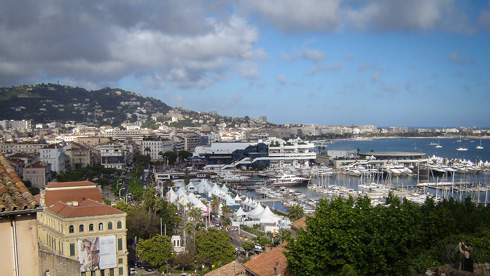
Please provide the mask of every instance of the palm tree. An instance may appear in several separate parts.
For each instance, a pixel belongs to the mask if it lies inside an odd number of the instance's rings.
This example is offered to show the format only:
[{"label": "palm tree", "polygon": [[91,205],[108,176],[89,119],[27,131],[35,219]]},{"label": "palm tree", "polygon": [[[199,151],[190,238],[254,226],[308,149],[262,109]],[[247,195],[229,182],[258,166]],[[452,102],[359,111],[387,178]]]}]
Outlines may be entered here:
[{"label": "palm tree", "polygon": [[[187,221],[184,225],[183,229],[184,231],[184,235],[185,237],[185,233],[192,233],[194,234],[193,239],[195,244],[195,230],[196,228],[194,223],[190,221]],[[186,244],[187,246],[187,242],[186,240]]]},{"label": "palm tree", "polygon": [[197,222],[201,217],[201,213],[200,209],[196,208],[197,207],[193,207],[189,210],[189,214],[188,214],[192,219],[193,221]]},{"label": "palm tree", "polygon": [[218,210],[220,203],[220,202],[219,198],[213,195],[212,199],[211,200],[211,210],[215,212]]},{"label": "palm tree", "polygon": [[229,206],[225,205],[223,206],[222,206],[221,210],[224,218],[228,218],[228,217],[232,212],[231,208]]},{"label": "palm tree", "polygon": [[304,211],[302,206],[298,205],[294,205],[290,207],[288,211],[288,217],[291,221],[295,221],[303,217],[304,215]]}]

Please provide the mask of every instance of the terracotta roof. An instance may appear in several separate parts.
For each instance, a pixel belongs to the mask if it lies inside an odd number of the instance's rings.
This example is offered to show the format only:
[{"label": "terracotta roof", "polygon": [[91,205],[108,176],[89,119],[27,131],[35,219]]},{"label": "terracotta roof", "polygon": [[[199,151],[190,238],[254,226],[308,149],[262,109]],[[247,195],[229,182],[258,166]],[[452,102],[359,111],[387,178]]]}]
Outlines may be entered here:
[{"label": "terracotta roof", "polygon": [[88,181],[75,181],[73,182],[59,182],[51,183],[46,186],[46,188],[52,188],[69,187],[75,187],[88,186],[92,186],[96,185],[95,183]]},{"label": "terracotta roof", "polygon": [[245,263],[244,266],[246,270],[254,275],[261,276],[270,276],[277,275],[275,271],[277,267],[279,275],[287,276],[290,275],[287,269],[287,259],[283,252],[287,251],[281,246],[279,246],[267,252],[259,254],[257,257]]},{"label": "terracotta roof", "polygon": [[26,168],[46,168],[50,165],[48,163],[42,162],[35,162],[37,163],[33,163],[25,167]]},{"label": "terracotta roof", "polygon": [[66,203],[59,201],[47,208],[47,210],[66,218],[82,217],[104,215],[123,214],[124,212],[107,205],[90,199],[86,200],[87,201],[79,202],[79,206],[70,205]]},{"label": "terracotta roof", "polygon": [[221,267],[210,272],[205,274],[205,276],[224,276],[237,275],[241,275],[245,273],[245,270],[242,264],[236,261],[227,264]]},{"label": "terracotta roof", "polygon": [[[97,188],[96,184],[88,181],[81,181],[77,182],[66,182],[52,183],[46,186],[44,198],[44,206],[49,207],[59,201],[66,203],[75,201],[80,203],[89,199],[102,203],[102,195],[101,191]],[[42,196],[38,195],[34,198],[40,202],[41,202],[41,197]]]},{"label": "terracotta roof", "polygon": [[39,204],[34,198],[10,164],[3,154],[0,153],[0,215],[4,212],[16,211],[34,209],[38,208]]},{"label": "terracotta roof", "polygon": [[[296,230],[302,229],[306,230],[306,218],[308,217],[306,216],[303,217],[295,221],[291,224],[291,228],[294,228]],[[312,213],[308,215],[308,216],[313,217],[314,217],[314,213]]]}]

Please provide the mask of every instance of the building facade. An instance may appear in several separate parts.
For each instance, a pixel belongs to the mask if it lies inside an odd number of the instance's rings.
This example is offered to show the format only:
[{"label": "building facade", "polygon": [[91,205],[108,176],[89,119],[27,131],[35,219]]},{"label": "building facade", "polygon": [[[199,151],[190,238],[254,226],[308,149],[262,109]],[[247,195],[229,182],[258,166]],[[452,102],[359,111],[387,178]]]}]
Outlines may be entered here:
[{"label": "building facade", "polygon": [[40,269],[37,225],[37,215],[40,210],[38,203],[21,180],[4,156],[0,153],[0,243],[2,247],[0,251],[0,267],[1,275],[10,276],[21,276],[40,275]]},{"label": "building facade", "polygon": [[43,162],[37,162],[24,167],[23,172],[23,180],[31,182],[32,186],[41,189],[45,187],[48,182],[52,180],[51,173],[51,165],[47,163]]},{"label": "building facade", "polygon": [[[38,197],[44,212],[38,218],[39,244],[46,250],[64,258],[74,260],[68,270],[77,271],[76,275],[89,276],[87,275],[102,276],[118,275],[116,276],[128,275],[128,270],[126,236],[126,213],[103,203],[101,191],[97,188],[95,184],[87,181],[77,182],[56,183],[48,184]],[[58,268],[48,263],[42,263],[42,269],[51,271],[58,275],[63,275]]]}]

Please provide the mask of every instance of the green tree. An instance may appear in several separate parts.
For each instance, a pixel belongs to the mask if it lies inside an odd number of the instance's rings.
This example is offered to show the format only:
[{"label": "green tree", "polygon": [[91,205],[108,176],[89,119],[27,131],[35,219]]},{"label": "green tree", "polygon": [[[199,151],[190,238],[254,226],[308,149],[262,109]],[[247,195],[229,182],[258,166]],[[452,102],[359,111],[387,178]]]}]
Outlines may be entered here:
[{"label": "green tree", "polygon": [[213,195],[210,202],[211,210],[213,212],[217,212],[219,208],[220,202],[219,198],[217,196]]},{"label": "green tree", "polygon": [[188,157],[192,156],[192,153],[188,151],[184,150],[180,150],[179,152],[178,150],[178,158],[181,160],[187,159]]},{"label": "green tree", "polygon": [[293,205],[289,208],[288,213],[288,217],[291,221],[295,221],[303,217],[304,215],[304,210],[302,206],[298,205]]},{"label": "green tree", "polygon": [[220,265],[228,263],[234,260],[234,247],[225,231],[221,231],[214,229],[200,229],[196,234],[196,243],[197,255],[198,259],[209,265],[214,264],[219,267]]},{"label": "green tree", "polygon": [[167,158],[168,162],[170,165],[174,164],[177,159],[177,154],[173,151],[166,151],[164,154],[163,152],[163,156]]},{"label": "green tree", "polygon": [[152,238],[145,240],[140,240],[137,245],[137,249],[139,253],[140,258],[145,261],[156,267],[162,267],[170,259],[174,258],[173,247],[169,236],[161,235],[157,235]]},{"label": "green tree", "polygon": [[183,253],[177,254],[174,260],[174,265],[178,267],[178,268],[187,269],[193,266],[194,262],[194,257],[192,254],[185,252]]},{"label": "green tree", "polygon": [[249,256],[249,252],[254,248],[254,244],[250,242],[245,242],[241,244],[242,248],[245,250],[246,254],[246,255],[247,260]]}]

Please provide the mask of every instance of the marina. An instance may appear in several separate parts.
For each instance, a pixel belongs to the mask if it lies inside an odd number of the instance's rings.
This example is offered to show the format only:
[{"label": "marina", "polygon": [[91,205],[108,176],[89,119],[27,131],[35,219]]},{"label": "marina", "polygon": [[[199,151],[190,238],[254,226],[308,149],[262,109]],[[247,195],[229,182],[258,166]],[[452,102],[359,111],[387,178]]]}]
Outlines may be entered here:
[{"label": "marina", "polygon": [[[421,153],[438,151],[446,156],[432,155],[413,160],[349,160],[348,165],[333,168],[322,165],[313,165],[309,167],[293,166],[280,168],[276,167],[259,173],[250,173],[250,183],[243,185],[237,182],[234,186],[242,196],[252,198],[263,204],[280,211],[285,212],[293,205],[301,205],[306,213],[313,212],[320,198],[325,198],[329,200],[340,197],[345,198],[350,196],[354,198],[365,195],[371,199],[373,205],[383,204],[385,199],[390,192],[401,198],[405,198],[419,204],[423,204],[428,197],[433,198],[436,202],[451,198],[462,201],[469,197],[477,204],[487,206],[490,202],[490,173],[489,152],[485,149],[470,149],[464,153],[457,151],[458,142],[454,139],[377,139],[379,140],[341,141],[325,144],[329,147],[344,146],[357,147],[367,152],[378,153],[382,150],[387,150],[395,152],[396,149]],[[282,171],[307,179],[307,184],[290,186],[284,185],[271,185],[270,179]],[[473,152],[472,157],[465,154]],[[368,151],[369,146],[374,149]]]}]

